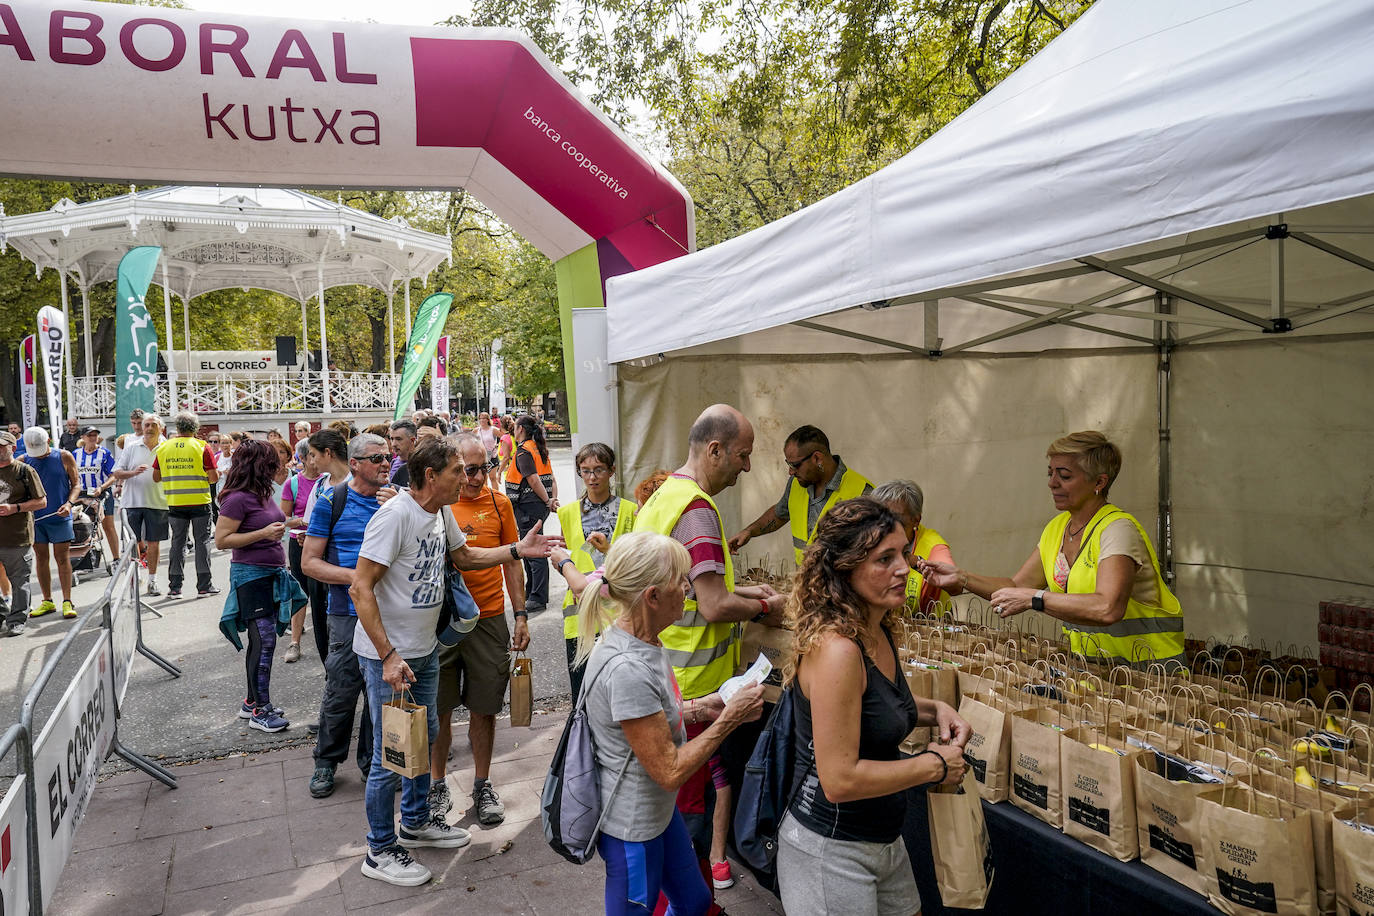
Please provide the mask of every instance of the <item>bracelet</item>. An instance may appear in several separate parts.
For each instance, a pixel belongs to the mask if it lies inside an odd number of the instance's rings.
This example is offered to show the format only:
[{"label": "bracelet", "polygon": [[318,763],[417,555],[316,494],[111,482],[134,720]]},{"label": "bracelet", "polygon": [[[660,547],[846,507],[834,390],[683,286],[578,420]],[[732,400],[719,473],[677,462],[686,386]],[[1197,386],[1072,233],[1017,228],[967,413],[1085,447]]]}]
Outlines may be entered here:
[{"label": "bracelet", "polygon": [[684,718],[684,722],[688,724],[695,724],[697,721],[694,698],[687,701],[687,708],[686,713],[690,716],[690,720],[685,714]]},{"label": "bracelet", "polygon": [[570,557],[564,559],[557,564],[557,569],[560,574],[563,574],[563,568],[565,564],[574,562]]},{"label": "bracelet", "polygon": [[967,591],[968,583],[968,572],[961,570],[960,587],[961,591]]},{"label": "bracelet", "polygon": [[518,543],[512,543],[509,548],[510,549],[511,557],[514,559],[519,559],[520,557],[518,551]]},{"label": "bracelet", "polygon": [[920,756],[928,754],[934,756],[941,763],[942,769],[942,773],[940,777],[927,785],[938,785],[943,783],[948,775],[948,763],[943,756],[932,750],[926,749],[917,753],[913,759],[917,758]]},{"label": "bracelet", "polygon": [[758,599],[762,608],[761,613],[752,618],[752,622],[761,622],[768,614],[770,609],[769,608],[767,600],[763,598]]},{"label": "bracelet", "polygon": [[517,619],[522,619],[520,618],[528,619],[529,613],[527,610],[513,610],[513,616]]},{"label": "bracelet", "polygon": [[384,663],[398,650],[393,646],[391,650],[384,656],[382,657],[381,662]]}]

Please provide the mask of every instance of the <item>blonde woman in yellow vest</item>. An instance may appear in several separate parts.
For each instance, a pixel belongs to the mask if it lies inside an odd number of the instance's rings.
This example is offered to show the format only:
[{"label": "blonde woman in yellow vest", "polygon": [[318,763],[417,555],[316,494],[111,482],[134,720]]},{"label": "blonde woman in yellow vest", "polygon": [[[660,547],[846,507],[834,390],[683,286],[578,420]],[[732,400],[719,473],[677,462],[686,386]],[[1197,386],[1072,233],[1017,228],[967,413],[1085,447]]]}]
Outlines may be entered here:
[{"label": "blonde woman in yellow vest", "polygon": [[1036,609],[1060,620],[1075,652],[1143,666],[1151,661],[1182,664],[1184,660],[1184,625],[1181,605],[1166,585],[1154,550],[1139,521],[1107,500],[1109,490],[1121,467],[1121,451],[1100,432],[1083,430],[1054,441],[1047,452],[1050,493],[1059,512],[1044,529],[1036,549],[1012,579],[975,575],[947,563],[918,563],[926,579],[942,587],[960,586],[991,601],[1003,618]]},{"label": "blonde woman in yellow vest", "polygon": [[906,588],[906,614],[924,613],[942,616],[949,611],[952,596],[963,593],[957,584],[946,590],[928,582],[916,568],[916,563],[920,558],[954,565],[954,559],[947,541],[936,531],[922,525],[924,498],[921,487],[908,479],[897,479],[883,484],[874,489],[870,495],[889,509],[901,523],[909,545],[908,554],[911,568],[908,574]]},{"label": "blonde woman in yellow vest", "polygon": [[788,468],[789,481],[779,502],[765,511],[761,516],[730,539],[730,552],[738,552],[754,537],[774,531],[786,524],[790,525],[795,562],[800,566],[806,546],[814,541],[818,521],[840,501],[868,494],[872,489],[872,483],[861,474],[848,468],[839,455],[832,454],[827,435],[815,426],[805,425],[793,431],[784,442],[783,457]]},{"label": "blonde woman in yellow vest", "polygon": [[[585,489],[581,498],[574,503],[560,506],[557,511],[558,521],[566,543],[567,554],[556,552],[552,560],[561,574],[565,564],[570,564],[584,576],[596,570],[604,561],[606,553],[617,538],[633,529],[637,507],[631,500],[614,496],[611,490],[611,479],[615,469],[615,452],[608,444],[594,442],[582,447],[575,457],[576,469]],[[572,698],[575,703],[580,694],[583,668],[573,664],[577,646],[578,606],[574,590],[570,587],[566,593],[562,609]]]}]

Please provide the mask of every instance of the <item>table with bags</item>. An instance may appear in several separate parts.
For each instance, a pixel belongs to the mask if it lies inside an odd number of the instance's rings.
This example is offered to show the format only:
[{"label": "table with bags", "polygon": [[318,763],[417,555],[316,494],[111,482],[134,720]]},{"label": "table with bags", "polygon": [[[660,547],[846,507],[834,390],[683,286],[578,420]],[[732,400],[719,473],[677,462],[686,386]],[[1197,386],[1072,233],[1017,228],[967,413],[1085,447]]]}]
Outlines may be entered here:
[{"label": "table with bags", "polygon": [[[987,912],[1122,913],[1323,913],[1374,913],[1374,772],[1374,723],[1353,720],[1349,699],[1333,692],[1324,707],[1284,698],[1287,674],[1264,667],[1248,680],[1222,659],[1199,655],[1191,671],[1103,666],[1058,644],[988,627],[918,619],[907,622],[901,655],[903,671],[914,693],[954,704],[975,731],[966,750],[985,828],[957,826],[947,818],[948,793],[912,789],[905,835],[927,914],[940,911],[951,890],[961,905],[977,907],[979,853],[976,829],[986,832],[988,884],[980,897]],[[916,729],[903,745],[914,754],[931,739],[927,729]]]}]

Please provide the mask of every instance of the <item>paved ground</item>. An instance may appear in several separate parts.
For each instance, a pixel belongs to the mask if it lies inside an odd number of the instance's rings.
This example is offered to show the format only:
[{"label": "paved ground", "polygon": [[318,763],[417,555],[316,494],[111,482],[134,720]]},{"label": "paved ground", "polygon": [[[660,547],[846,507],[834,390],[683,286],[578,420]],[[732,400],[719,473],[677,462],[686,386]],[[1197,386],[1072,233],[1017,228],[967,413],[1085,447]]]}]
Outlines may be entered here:
[{"label": "paved ground", "polygon": [[[422,888],[398,888],[361,876],[365,828],[361,781],[355,768],[341,766],[337,792],[327,800],[311,799],[306,786],[313,764],[306,747],[235,756],[175,767],[180,787],[171,791],[137,772],[120,773],[97,786],[71,858],[48,912],[65,916],[133,916],[235,914],[447,913],[451,911],[564,916],[601,912],[604,871],[599,858],[577,867],[556,856],[545,844],[538,815],[539,791],[563,721],[560,715],[537,717],[532,728],[510,728],[507,719],[499,720],[492,777],[508,810],[505,825],[480,829],[466,807],[472,780],[469,755],[462,744],[448,775],[456,804],[449,820],[472,831],[474,841],[462,851],[423,849],[416,854],[436,875]],[[783,912],[776,898],[743,876],[717,899],[732,916],[759,916]]]}]

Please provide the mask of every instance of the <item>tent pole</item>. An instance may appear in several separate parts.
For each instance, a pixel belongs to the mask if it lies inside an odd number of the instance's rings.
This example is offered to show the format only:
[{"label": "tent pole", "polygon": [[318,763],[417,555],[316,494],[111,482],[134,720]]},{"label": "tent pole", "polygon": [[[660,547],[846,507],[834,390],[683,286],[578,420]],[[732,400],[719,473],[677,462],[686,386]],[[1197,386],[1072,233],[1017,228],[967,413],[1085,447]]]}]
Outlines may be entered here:
[{"label": "tent pole", "polygon": [[93,350],[89,298],[89,287],[83,283],[80,288],[82,299],[85,366],[85,375],[89,378],[94,377],[95,371],[93,357]]},{"label": "tent pole", "polygon": [[329,361],[327,347],[327,336],[325,320],[325,293],[322,264],[322,260],[317,265],[317,293],[320,329],[321,357],[321,370],[323,401],[323,414],[327,416],[332,415],[332,409],[330,391]]},{"label": "tent pole", "polygon": [[176,388],[177,374],[173,364],[174,345],[172,327],[172,317],[167,262],[166,259],[162,259],[162,285],[164,304],[164,321],[166,341],[166,355],[168,390],[169,397],[168,404],[168,414],[176,414],[178,403]]},{"label": "tent pole", "polygon": [[[1285,239],[1287,235],[1286,226],[1276,226],[1270,235],[1271,267],[1270,287],[1271,301],[1270,318],[1276,320],[1286,318],[1285,284]],[[1281,216],[1274,221],[1281,224],[1282,220]]]},{"label": "tent pole", "polygon": [[[1175,343],[1176,326],[1171,322],[1155,321],[1155,332],[1157,352],[1158,394],[1158,524],[1156,536],[1163,575],[1166,583],[1173,589],[1175,581],[1172,518],[1171,465],[1171,358]],[[1156,310],[1163,314],[1173,313],[1173,299],[1165,293],[1156,293]]]},{"label": "tent pole", "polygon": [[941,352],[942,339],[939,335],[939,299],[931,299],[924,302],[924,343],[929,355],[933,359],[937,358]]}]

